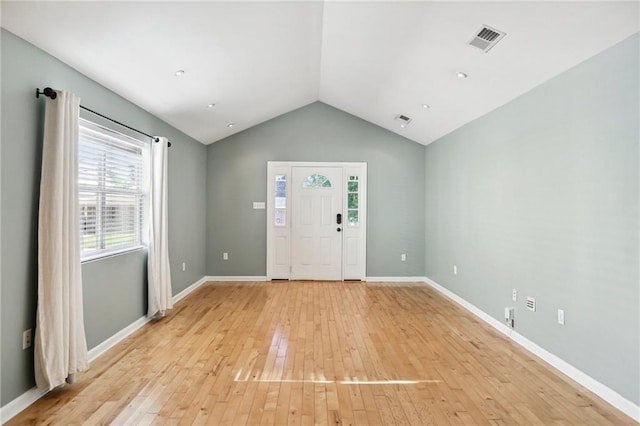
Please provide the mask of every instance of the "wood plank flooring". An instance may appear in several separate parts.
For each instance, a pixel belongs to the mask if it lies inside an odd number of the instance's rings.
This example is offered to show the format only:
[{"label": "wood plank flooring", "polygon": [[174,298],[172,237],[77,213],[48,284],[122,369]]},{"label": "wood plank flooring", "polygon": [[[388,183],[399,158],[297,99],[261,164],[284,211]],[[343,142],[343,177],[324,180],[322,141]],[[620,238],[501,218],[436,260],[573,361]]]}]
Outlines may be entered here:
[{"label": "wood plank flooring", "polygon": [[234,425],[363,424],[409,425],[488,424],[636,424],[630,419],[576,383],[556,372],[480,321],[424,284],[339,282],[286,282],[207,283],[176,305],[165,318],[148,324],[93,362],[88,371],[79,375],[77,383],[50,393],[10,421],[10,425],[106,424],[173,425],[210,424]]}]

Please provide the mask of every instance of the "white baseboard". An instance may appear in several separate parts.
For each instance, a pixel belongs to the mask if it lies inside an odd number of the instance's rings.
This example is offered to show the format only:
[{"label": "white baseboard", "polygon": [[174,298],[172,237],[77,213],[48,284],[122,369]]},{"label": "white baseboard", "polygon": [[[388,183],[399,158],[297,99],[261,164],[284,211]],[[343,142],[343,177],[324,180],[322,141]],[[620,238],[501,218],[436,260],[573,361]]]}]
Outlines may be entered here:
[{"label": "white baseboard", "polygon": [[511,336],[511,339],[530,352],[534,354],[561,372],[588,389],[606,401],[610,404],[636,421],[640,423],[640,407],[600,382],[560,358],[537,345],[520,334],[514,331]]},{"label": "white baseboard", "polygon": [[418,282],[422,283],[426,281],[426,277],[407,276],[397,277],[383,277],[367,276],[365,279],[366,282]]},{"label": "white baseboard", "polygon": [[[459,296],[426,277],[367,277],[366,282],[424,282],[445,296],[461,306],[505,335],[531,353],[537,356],[561,372],[582,385],[636,421],[640,422],[640,407],[622,396],[610,388],[551,353],[540,347],[536,344]],[[34,387],[0,408],[0,421],[4,423],[11,419],[47,393],[47,389],[38,389]],[[92,361],[150,321],[145,315],[89,351],[89,360]],[[206,282],[211,281],[267,281],[265,276],[206,276],[173,297],[174,304],[182,299]]]},{"label": "white baseboard", "polygon": [[42,397],[49,391],[47,388],[39,389],[33,386],[33,388],[24,393],[0,408],[0,422],[3,424],[11,419]]},{"label": "white baseboard", "polygon": [[[89,362],[91,362],[108,350],[145,325],[153,319],[143,316],[90,350],[88,352]],[[179,293],[172,297],[172,301],[174,304],[185,297],[207,281],[204,277],[192,284]]]},{"label": "white baseboard", "polygon": [[509,337],[513,330],[507,325],[502,323],[456,294],[445,288],[428,278],[424,281],[430,286],[442,294],[467,310],[479,318],[493,327],[501,333]]},{"label": "white baseboard", "polygon": [[136,331],[152,320],[144,315],[123,329],[119,331],[104,341],[88,351],[88,357],[90,363],[98,357]]},{"label": "white baseboard", "polygon": [[[5,423],[35,402],[47,393],[49,389],[38,389],[34,387],[0,408],[0,422]],[[89,362],[93,361],[98,357],[116,345],[130,335],[151,321],[151,319],[143,316],[105,340],[95,347],[88,351],[88,356]],[[188,295],[204,283],[208,281],[208,277],[204,277],[171,298],[174,304]]]},{"label": "white baseboard", "polygon": [[552,353],[542,348],[536,344],[459,296],[428,278],[425,279],[426,284],[461,306],[503,334],[528,351],[586,388],[603,399],[616,408],[636,421],[640,423],[640,407],[622,396],[613,390],[560,358]]},{"label": "white baseboard", "polygon": [[225,282],[257,282],[268,281],[267,276],[207,276],[203,278],[207,281]]},{"label": "white baseboard", "polygon": [[205,276],[196,282],[192,284],[177,294],[172,297],[172,300],[174,304],[186,297],[189,294],[208,281],[208,277]]}]

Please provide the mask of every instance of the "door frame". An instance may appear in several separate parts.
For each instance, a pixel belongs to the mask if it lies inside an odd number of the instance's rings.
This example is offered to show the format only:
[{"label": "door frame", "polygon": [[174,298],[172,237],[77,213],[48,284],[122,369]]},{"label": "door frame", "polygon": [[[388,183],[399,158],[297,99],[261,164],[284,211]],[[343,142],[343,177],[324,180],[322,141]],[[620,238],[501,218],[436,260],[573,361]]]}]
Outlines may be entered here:
[{"label": "door frame", "polygon": [[[290,161],[267,161],[266,225],[267,244],[266,251],[266,280],[279,279],[290,279],[291,265],[290,249],[291,245],[291,213],[292,199],[291,184],[292,168],[297,167],[341,167],[343,172],[343,193],[342,198],[344,223],[342,235],[342,263],[341,270],[342,280],[366,280],[366,246],[367,224],[367,162],[312,162]],[[347,210],[347,186],[348,178],[353,175],[358,176],[359,185],[358,210],[359,227],[355,228],[346,226]],[[287,175],[286,197],[287,205],[285,216],[286,226],[278,227],[274,226],[275,214],[275,175]],[[282,261],[279,267],[274,264],[276,238],[286,245],[286,254],[280,256]],[[357,257],[359,261],[355,264],[346,262],[349,255]]]}]

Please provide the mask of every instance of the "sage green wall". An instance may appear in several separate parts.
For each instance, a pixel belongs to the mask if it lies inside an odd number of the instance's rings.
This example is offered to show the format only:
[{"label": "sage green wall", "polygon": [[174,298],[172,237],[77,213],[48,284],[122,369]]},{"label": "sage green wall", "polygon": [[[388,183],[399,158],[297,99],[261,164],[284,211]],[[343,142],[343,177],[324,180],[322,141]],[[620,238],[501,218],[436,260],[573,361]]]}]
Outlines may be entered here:
[{"label": "sage green wall", "polygon": [[[168,136],[172,143],[169,159],[169,200],[170,254],[174,295],[206,274],[205,259],[206,242],[204,232],[206,202],[206,147],[9,32],[1,30],[2,105],[1,134],[1,262],[1,392],[0,403],[4,405],[33,387],[33,351],[21,349],[22,331],[34,327],[35,318],[37,275],[37,221],[43,112],[44,101],[35,99],[35,88],[49,86],[74,92],[82,98],[82,104],[148,133]],[[83,264],[85,323],[89,348],[95,346],[145,314],[146,306],[145,252],[141,251]],[[187,271],[182,273],[181,264],[187,261]]]},{"label": "sage green wall", "polygon": [[[266,210],[252,210],[252,201],[266,201],[267,161],[363,161],[368,163],[367,276],[424,276],[424,147],[407,139],[322,103],[316,102],[212,144],[208,148],[207,265],[208,275],[266,276]],[[229,252],[229,261],[222,260],[222,252]],[[407,253],[407,262],[400,262],[401,253]]]},{"label": "sage green wall", "polygon": [[[502,322],[504,306],[515,306],[515,330],[543,348],[555,354],[636,404],[640,404],[639,152],[639,38],[638,34],[536,88],[506,105],[444,137],[426,148],[426,275]],[[525,307],[526,296],[536,297],[537,312],[528,311]],[[566,326],[556,323],[557,308],[566,310]],[[519,301],[511,302],[511,288],[519,289]],[[458,265],[458,275],[453,275],[453,264]]]}]

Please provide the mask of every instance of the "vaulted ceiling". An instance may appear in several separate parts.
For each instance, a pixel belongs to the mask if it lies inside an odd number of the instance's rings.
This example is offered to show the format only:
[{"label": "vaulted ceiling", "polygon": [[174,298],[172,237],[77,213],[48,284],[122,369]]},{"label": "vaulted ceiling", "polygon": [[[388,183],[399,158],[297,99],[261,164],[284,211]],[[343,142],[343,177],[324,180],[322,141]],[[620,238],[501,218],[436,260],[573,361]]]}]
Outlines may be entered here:
[{"label": "vaulted ceiling", "polygon": [[[292,110],[319,100],[425,145],[500,106],[640,30],[639,2],[613,2],[425,1],[290,1],[112,2],[2,1],[1,26],[35,45],[203,143],[208,144]],[[487,53],[467,44],[484,24],[507,34]],[[410,124],[402,128],[397,115],[411,117]]]}]

